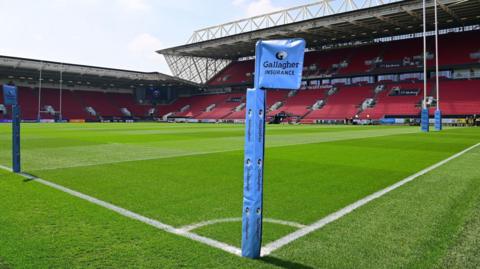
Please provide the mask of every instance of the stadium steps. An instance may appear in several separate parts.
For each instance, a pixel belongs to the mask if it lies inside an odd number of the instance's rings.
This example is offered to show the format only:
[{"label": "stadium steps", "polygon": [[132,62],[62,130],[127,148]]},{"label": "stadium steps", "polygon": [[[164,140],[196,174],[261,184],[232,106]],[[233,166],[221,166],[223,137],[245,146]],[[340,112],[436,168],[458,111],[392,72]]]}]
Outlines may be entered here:
[{"label": "stadium steps", "polygon": [[82,96],[81,96],[79,91],[72,91],[72,96],[81,104],[82,108],[86,115],[88,115],[89,118],[93,118],[98,119],[98,117],[91,116],[86,110],[86,107],[90,106],[85,102],[85,101]]}]

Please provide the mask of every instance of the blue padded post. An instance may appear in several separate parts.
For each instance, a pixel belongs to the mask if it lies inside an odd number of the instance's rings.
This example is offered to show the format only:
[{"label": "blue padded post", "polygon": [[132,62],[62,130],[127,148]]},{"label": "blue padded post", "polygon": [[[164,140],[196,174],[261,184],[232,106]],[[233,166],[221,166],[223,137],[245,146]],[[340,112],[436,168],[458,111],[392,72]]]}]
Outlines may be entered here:
[{"label": "blue padded post", "polygon": [[436,110],[435,113],[435,130],[437,131],[441,131],[443,128],[442,119],[442,115],[441,110]]},{"label": "blue padded post", "polygon": [[423,108],[421,112],[421,130],[424,132],[429,132],[429,113],[428,108]]},{"label": "blue padded post", "polygon": [[256,45],[254,85],[253,89],[247,89],[245,128],[245,143],[243,200],[242,227],[242,257],[259,258],[261,254],[263,210],[263,189],[264,165],[266,102],[266,89],[282,89],[291,90],[300,88],[302,75],[305,47],[305,41],[301,39],[286,39],[282,40],[257,41]]},{"label": "blue padded post", "polygon": [[261,249],[262,237],[263,196],[264,152],[265,130],[265,107],[266,91],[262,89],[255,89],[247,89],[246,116],[245,148],[244,169],[244,188],[242,226],[242,256],[250,258],[259,258]]},{"label": "blue padded post", "polygon": [[21,123],[20,114],[20,107],[17,105],[13,105],[12,108],[12,164],[13,172],[18,173],[21,171],[21,166],[20,145],[20,121]]}]

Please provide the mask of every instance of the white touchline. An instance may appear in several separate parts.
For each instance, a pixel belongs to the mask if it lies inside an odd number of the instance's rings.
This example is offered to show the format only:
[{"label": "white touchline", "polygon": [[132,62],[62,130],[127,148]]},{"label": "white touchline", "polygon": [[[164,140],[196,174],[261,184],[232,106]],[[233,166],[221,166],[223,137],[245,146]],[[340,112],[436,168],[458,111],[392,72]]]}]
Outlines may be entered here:
[{"label": "white touchline", "polygon": [[[243,218],[239,217],[233,217],[231,218],[227,218],[210,220],[192,224],[188,225],[178,228],[179,230],[188,231],[188,232],[205,226],[221,223],[234,222],[241,222]],[[301,228],[306,227],[306,225],[295,222],[290,221],[286,221],[268,218],[263,218],[263,222],[276,224],[294,227],[297,228]]]},{"label": "white touchline", "polygon": [[[185,237],[193,240],[230,253],[239,256],[241,255],[241,251],[239,248],[205,237],[186,231],[174,227],[138,214],[128,210],[90,196],[70,189],[62,186],[42,179],[25,173],[19,173],[19,175],[23,177],[53,188],[82,199],[105,208],[124,216],[144,223],[164,231],[170,233]],[[10,168],[0,165],[1,169],[13,172]]]},{"label": "white touchline", "polygon": [[455,154],[450,157],[431,166],[392,185],[384,189],[374,193],[356,202],[345,207],[344,208],[325,217],[312,224],[298,230],[266,245],[262,249],[262,256],[268,255],[274,251],[300,238],[321,228],[330,223],[335,221],[366,204],[382,196],[419,177],[427,173],[464,154],[480,145],[480,143],[478,143],[460,152]]},{"label": "white touchline", "polygon": [[[297,239],[302,237],[319,229],[330,223],[335,221],[366,204],[374,200],[427,173],[464,154],[480,145],[480,143],[478,143],[456,154],[394,184],[384,189],[374,193],[342,209],[327,216],[308,226],[299,223],[269,219],[265,222],[270,222],[302,228],[268,244],[262,248],[262,256],[265,256]],[[178,228],[160,222],[138,214],[128,210],[90,196],[31,175],[24,173],[18,173],[23,177],[53,188],[82,199],[105,208],[124,216],[144,223],[169,233],[179,235],[224,251],[241,257],[241,250],[238,248],[219,241],[196,234],[189,231],[202,226],[221,221],[217,220],[203,222]],[[0,169],[12,172],[12,168],[0,165]],[[233,220],[238,218],[229,218],[226,220]]]}]

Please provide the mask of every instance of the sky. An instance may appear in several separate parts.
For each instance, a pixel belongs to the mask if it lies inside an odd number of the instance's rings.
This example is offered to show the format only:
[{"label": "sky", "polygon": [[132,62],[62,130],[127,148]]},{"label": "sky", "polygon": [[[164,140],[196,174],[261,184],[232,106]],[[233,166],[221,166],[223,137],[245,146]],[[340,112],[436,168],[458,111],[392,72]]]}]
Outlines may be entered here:
[{"label": "sky", "polygon": [[156,71],[170,74],[170,71],[162,56],[154,52],[159,49],[185,44],[194,31],[203,28],[299,5],[316,2],[312,0],[0,0],[0,55],[20,57],[71,63],[151,72]]}]

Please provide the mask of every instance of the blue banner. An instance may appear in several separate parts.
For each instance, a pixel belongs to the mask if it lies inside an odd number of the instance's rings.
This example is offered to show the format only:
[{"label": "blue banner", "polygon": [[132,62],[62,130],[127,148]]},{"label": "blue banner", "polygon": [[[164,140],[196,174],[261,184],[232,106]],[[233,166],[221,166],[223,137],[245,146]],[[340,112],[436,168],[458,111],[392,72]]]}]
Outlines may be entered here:
[{"label": "blue banner", "polygon": [[15,86],[7,85],[3,85],[4,103],[6,105],[16,105],[17,103],[17,87]]},{"label": "blue banner", "polygon": [[255,81],[255,87],[261,89],[261,88],[274,89],[291,89],[295,90],[300,88],[302,76],[305,48],[306,44],[303,39],[290,39],[286,40],[278,40],[258,41],[256,45]]},{"label": "blue banner", "polygon": [[383,124],[394,124],[396,123],[395,118],[384,118],[379,121]]}]

